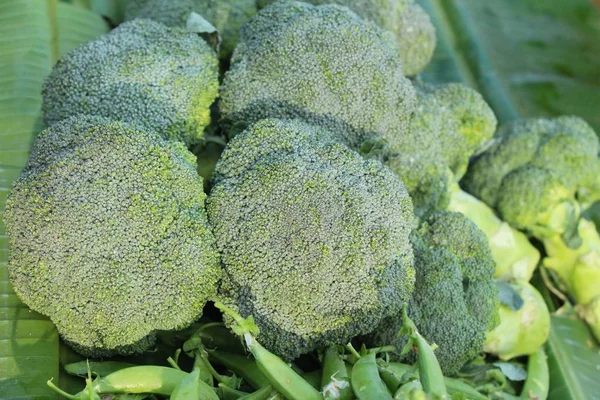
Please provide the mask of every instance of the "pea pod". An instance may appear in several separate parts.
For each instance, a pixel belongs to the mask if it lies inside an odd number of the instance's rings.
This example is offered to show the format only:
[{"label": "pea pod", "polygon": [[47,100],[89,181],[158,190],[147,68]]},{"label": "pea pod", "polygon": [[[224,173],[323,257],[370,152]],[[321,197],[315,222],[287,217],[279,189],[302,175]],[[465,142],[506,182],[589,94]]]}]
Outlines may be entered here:
[{"label": "pea pod", "polygon": [[195,367],[193,371],[185,376],[174,389],[170,397],[171,400],[220,400],[213,389],[200,379],[200,370]]},{"label": "pea pod", "polygon": [[225,367],[248,382],[255,390],[270,385],[269,381],[265,375],[258,369],[256,362],[247,356],[243,355],[212,350],[207,349],[210,358],[217,363]]},{"label": "pea pod", "polygon": [[137,366],[128,368],[122,369],[97,380],[93,386],[94,391],[99,394],[112,393],[146,393],[164,395],[170,395],[184,377],[189,376],[186,372],[169,367],[155,366]]},{"label": "pea pod", "polygon": [[67,373],[75,376],[86,377],[88,374],[88,363],[89,365],[89,370],[94,374],[98,376],[103,377],[122,369],[137,366],[134,364],[123,362],[112,361],[96,362],[81,361],[74,363],[67,364],[63,367]]},{"label": "pea pod", "polygon": [[272,386],[268,385],[256,391],[238,399],[239,400],[266,400],[270,398],[275,391]]},{"label": "pea pod", "polygon": [[376,362],[376,353],[370,353],[361,357],[353,366],[351,376],[351,382],[352,388],[356,396],[360,400],[392,400],[392,396],[385,385],[380,378]]},{"label": "pea pod", "polygon": [[527,399],[546,399],[549,391],[549,371],[546,355],[542,346],[537,351],[529,356],[528,365],[528,375],[521,393],[521,397]]},{"label": "pea pod", "polygon": [[219,382],[217,391],[220,399],[223,400],[236,400],[241,398],[249,394],[249,393],[244,392],[231,388]]},{"label": "pea pod", "polygon": [[411,392],[421,392],[423,389],[421,384],[419,380],[411,380],[398,388],[394,395],[394,400],[404,400],[410,398]]},{"label": "pea pod", "polygon": [[317,370],[306,373],[304,373],[300,374],[304,380],[310,384],[310,385],[316,389],[320,389],[321,387],[321,381],[322,371],[320,370]]},{"label": "pea pod", "polygon": [[321,380],[321,387],[324,399],[332,399],[349,400],[355,398],[350,383],[350,379],[344,360],[342,359],[336,346],[331,346],[327,348],[323,357],[323,370]]}]

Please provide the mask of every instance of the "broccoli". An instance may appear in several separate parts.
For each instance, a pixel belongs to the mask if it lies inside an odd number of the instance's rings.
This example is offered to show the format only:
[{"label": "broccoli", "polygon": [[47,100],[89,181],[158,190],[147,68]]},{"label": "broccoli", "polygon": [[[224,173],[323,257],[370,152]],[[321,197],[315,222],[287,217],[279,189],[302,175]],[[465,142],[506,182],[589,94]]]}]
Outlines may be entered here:
[{"label": "broccoli", "polygon": [[448,206],[453,184],[459,180],[466,170],[470,158],[493,134],[497,121],[491,109],[477,92],[461,84],[452,83],[438,86],[422,84],[416,85],[418,104],[411,122],[409,132],[389,142],[390,149],[386,164],[402,178],[411,196],[417,215],[422,216],[433,210],[443,210]]},{"label": "broccoli", "polygon": [[[436,355],[444,374],[450,375],[458,372],[461,366],[477,356],[483,349],[487,332],[495,327],[498,321],[498,293],[493,279],[494,263],[485,235],[468,219],[460,213],[445,211],[432,212],[410,236],[414,252],[416,277],[415,288],[408,306],[408,314],[426,340],[437,345]],[[368,341],[375,344],[386,343],[397,343],[397,348],[404,348],[404,342],[396,336],[403,322],[399,313],[385,321],[370,337]]]},{"label": "broccoli", "polygon": [[552,119],[527,119],[508,123],[497,131],[494,144],[486,151],[475,158],[462,182],[466,190],[496,209],[502,218],[511,225],[526,232],[543,242],[548,257],[543,260],[544,266],[554,271],[562,284],[575,298],[581,315],[587,320],[600,338],[600,320],[595,316],[600,314],[600,292],[597,275],[600,270],[600,238],[593,224],[582,218],[582,211],[600,195],[598,178],[600,171],[600,164],[598,159],[599,143],[594,130],[581,118],[564,116]]},{"label": "broccoli", "polygon": [[210,120],[210,106],[218,95],[218,63],[214,52],[198,35],[176,28],[168,28],[159,23],[148,20],[135,20],[121,25],[109,34],[75,49],[60,59],[45,82],[42,90],[44,122],[50,126],[65,118],[80,114],[95,115],[126,122],[131,122],[148,131],[155,131],[167,138],[182,141],[187,144],[198,142]]},{"label": "broccoli", "polygon": [[62,121],[42,132],[35,142],[29,163],[8,197],[4,218],[8,235],[10,253],[8,271],[16,293],[32,309],[50,317],[62,337],[82,354],[94,357],[141,352],[153,344],[153,331],[182,328],[194,322],[201,314],[206,301],[216,293],[221,271],[214,237],[208,225],[201,179],[196,174],[195,158],[180,142],[171,142],[126,123],[110,121],[102,117],[76,116]]},{"label": "broccoli", "polygon": [[238,309],[242,316],[253,316],[260,330],[259,341],[272,352],[288,360],[323,346],[349,342],[352,337],[369,332],[385,317],[397,314],[412,292],[414,280],[409,234],[412,224],[412,204],[401,180],[377,160],[367,160],[331,138],[326,130],[300,121],[268,119],[259,121],[237,136],[229,143],[215,169],[213,188],[207,200],[207,213],[217,240],[225,275],[221,294],[223,302]]},{"label": "broccoli", "polygon": [[172,27],[185,27],[190,12],[198,13],[216,27],[223,40],[219,49],[219,59],[224,60],[229,59],[239,39],[239,32],[242,25],[253,17],[257,12],[255,0],[130,0],[127,4],[125,10],[125,20],[131,20],[137,18],[144,18],[151,19]]},{"label": "broccoli", "polygon": [[319,125],[338,136],[340,140],[353,149],[360,149],[364,142],[383,138],[389,141],[406,134],[415,103],[415,94],[411,82],[403,75],[397,45],[390,34],[371,23],[364,21],[346,7],[331,4],[318,6],[292,1],[281,1],[264,8],[242,28],[241,41],[233,55],[231,69],[226,73],[220,95],[222,119],[226,129],[236,128],[234,133],[251,123],[267,118],[298,118],[315,125]]},{"label": "broccoli", "polygon": [[[394,34],[399,46],[399,53],[402,60],[402,67],[406,76],[413,76],[420,72],[429,62],[432,58],[436,43],[435,29],[428,15],[420,5],[414,4],[412,0],[302,0],[314,5],[319,5],[331,3],[348,7],[359,16],[378,25],[385,30]],[[274,0],[258,0],[259,9],[276,1]]]}]

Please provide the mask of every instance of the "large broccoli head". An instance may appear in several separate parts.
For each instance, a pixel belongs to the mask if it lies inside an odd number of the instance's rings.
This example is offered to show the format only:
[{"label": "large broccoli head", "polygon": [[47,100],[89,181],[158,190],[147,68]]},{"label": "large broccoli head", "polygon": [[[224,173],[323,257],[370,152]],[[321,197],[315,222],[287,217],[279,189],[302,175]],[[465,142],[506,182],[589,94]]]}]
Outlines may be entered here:
[{"label": "large broccoli head", "polygon": [[207,201],[207,210],[222,258],[225,273],[223,293],[226,302],[238,308],[241,315],[254,317],[260,329],[259,341],[275,353],[289,360],[324,345],[345,343],[356,335],[368,333],[385,317],[397,314],[412,292],[414,274],[409,236],[412,218],[411,201],[399,178],[378,161],[368,160],[331,139],[324,129],[307,125],[298,121],[264,120],[253,125],[230,142],[216,168],[213,188]]},{"label": "large broccoli head", "polygon": [[148,20],[135,20],[121,25],[110,33],[75,49],[60,59],[45,82],[43,88],[43,109],[45,123],[49,126],[65,118],[80,114],[101,116],[116,120],[135,123],[147,131],[154,131],[167,138],[183,141],[188,144],[198,142],[210,120],[209,107],[218,95],[218,64],[215,53],[198,35],[176,28],[169,28],[159,23]]},{"label": "large broccoli head", "polygon": [[336,5],[313,6],[305,3],[282,0],[263,9],[242,29],[242,37],[232,59],[232,67],[226,74],[221,92],[221,109],[223,121],[228,125],[252,123],[264,118],[298,118],[323,127],[339,135],[344,142],[354,148],[359,148],[364,141],[377,137],[383,137],[390,141],[406,132],[415,101],[414,88],[403,75],[398,49],[391,35],[373,24],[363,20],[347,8]]},{"label": "large broccoli head", "polygon": [[93,356],[141,352],[152,344],[153,331],[182,328],[199,318],[206,301],[215,294],[221,272],[214,237],[207,223],[202,182],[196,173],[195,157],[180,143],[170,142],[121,122],[112,122],[103,118],[79,116],[65,120],[42,132],[35,143],[27,169],[17,181],[7,201],[4,217],[8,233],[10,254],[8,269],[16,294],[32,309],[50,317],[62,337],[83,354]]},{"label": "large broccoli head", "polygon": [[[332,3],[348,7],[359,16],[378,25],[385,30],[393,33],[399,45],[399,53],[402,60],[402,65],[404,73],[409,76],[414,76],[428,64],[432,57],[436,42],[435,29],[429,16],[419,4],[413,4],[413,0],[302,0],[313,5],[319,5]],[[258,0],[259,7],[263,7],[277,0]]]},{"label": "large broccoli head", "polygon": [[[445,374],[454,374],[467,362],[483,351],[487,331],[495,327],[498,321],[498,293],[493,279],[494,263],[485,235],[468,219],[460,213],[442,211],[431,214],[411,236],[414,253],[416,277],[415,288],[408,307],[408,314],[426,340],[439,346],[435,354]],[[382,327],[376,331],[371,339],[376,343],[396,343],[399,349],[403,347],[403,339],[398,340],[396,336],[402,322],[399,314],[393,318],[386,320]]]},{"label": "large broccoli head", "polygon": [[572,242],[576,245],[576,232],[579,215],[579,197],[590,199],[599,198],[598,181],[600,166],[598,159],[599,144],[595,131],[584,121],[577,117],[560,117],[552,119],[526,119],[505,124],[496,133],[493,145],[474,160],[462,182],[465,189],[497,210],[503,219],[517,228],[525,230],[542,239],[560,233],[567,243]]},{"label": "large broccoli head", "polygon": [[151,19],[172,27],[186,27],[187,20],[191,12],[198,13],[216,27],[223,40],[219,49],[219,58],[223,60],[229,58],[239,40],[239,33],[241,26],[255,15],[257,11],[255,0],[130,0],[127,4],[125,10],[125,20],[131,20],[137,18],[144,18]]},{"label": "large broccoli head", "polygon": [[464,85],[455,83],[436,86],[420,84],[416,86],[418,104],[410,125],[410,130],[407,134],[397,137],[395,141],[390,143],[390,153],[386,162],[389,167],[400,176],[407,187],[418,215],[423,215],[433,209],[445,209],[449,203],[452,185],[460,179],[466,171],[469,160],[476,150],[492,137],[497,124],[495,115],[480,94]]}]

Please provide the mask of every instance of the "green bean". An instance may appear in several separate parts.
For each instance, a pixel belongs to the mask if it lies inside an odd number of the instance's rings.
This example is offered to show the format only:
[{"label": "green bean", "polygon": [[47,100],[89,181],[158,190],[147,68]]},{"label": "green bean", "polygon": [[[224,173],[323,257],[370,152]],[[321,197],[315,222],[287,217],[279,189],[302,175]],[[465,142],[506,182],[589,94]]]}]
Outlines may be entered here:
[{"label": "green bean", "polygon": [[549,391],[549,372],[546,354],[541,346],[537,351],[529,356],[528,365],[528,374],[521,395],[522,398],[531,399],[546,399]]},{"label": "green bean", "polygon": [[247,348],[253,354],[259,369],[267,378],[275,389],[290,400],[322,400],[323,398],[319,392],[308,383],[286,363],[278,357],[267,350],[248,332],[244,336]]},{"label": "green bean", "polygon": [[385,385],[380,378],[376,362],[376,353],[370,353],[363,356],[353,365],[351,379],[352,388],[356,396],[360,400],[371,400],[375,399],[388,400],[392,400],[390,393]]},{"label": "green bean", "polygon": [[[98,376],[103,377],[122,369],[136,366],[136,364],[132,364],[130,363],[113,361],[95,362],[89,361],[89,368],[91,372]],[[82,361],[74,363],[67,364],[63,367],[67,373],[71,375],[84,377],[88,375],[88,361]]]},{"label": "green bean", "polygon": [[271,384],[267,378],[258,368],[255,361],[243,355],[212,350],[207,349],[210,358],[219,364],[227,368],[246,381],[255,389],[260,389]]},{"label": "green bean", "polygon": [[173,368],[158,366],[138,366],[122,369],[97,380],[93,386],[95,392],[100,394],[111,393],[147,393],[163,395],[170,395],[175,388],[188,373]]},{"label": "green bean", "polygon": [[349,400],[354,398],[354,396],[350,382],[350,378],[348,374],[344,360],[342,359],[336,346],[331,346],[327,348],[323,357],[323,370],[321,380],[321,387],[324,399],[334,399]]}]

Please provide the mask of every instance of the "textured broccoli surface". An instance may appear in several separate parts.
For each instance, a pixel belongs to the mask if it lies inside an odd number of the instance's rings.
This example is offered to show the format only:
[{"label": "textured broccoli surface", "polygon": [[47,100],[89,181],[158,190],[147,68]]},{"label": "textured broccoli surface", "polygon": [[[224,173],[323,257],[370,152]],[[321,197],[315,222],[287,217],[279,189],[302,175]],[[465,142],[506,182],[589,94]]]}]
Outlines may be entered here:
[{"label": "textured broccoli surface", "polygon": [[10,254],[8,269],[16,294],[32,309],[50,317],[62,337],[84,355],[93,357],[141,352],[153,343],[153,331],[182,328],[195,321],[201,314],[206,301],[215,294],[221,273],[214,237],[209,228],[204,206],[205,196],[201,180],[196,173],[195,157],[180,142],[171,142],[122,122],[113,122],[101,117],[78,116],[67,119],[42,132],[35,143],[29,165],[16,183],[7,201],[4,217],[8,233]]},{"label": "textured broccoli surface", "polygon": [[589,199],[600,197],[600,191],[593,193],[597,190],[600,167],[598,160],[599,143],[594,130],[584,121],[577,117],[559,117],[552,119],[525,119],[503,125],[496,133],[493,145],[474,160],[462,182],[465,189],[497,210],[505,221],[542,239],[556,233],[563,234],[566,242],[571,241],[580,213],[578,201],[579,196]]},{"label": "textured broccoli surface", "polygon": [[130,0],[125,9],[125,20],[131,20],[137,18],[146,18],[160,22],[168,26],[185,27],[187,19],[191,12],[196,12],[216,27],[222,38],[219,54],[219,59],[228,59],[239,40],[239,33],[241,26],[255,15],[257,11],[255,0]]},{"label": "textured broccoli surface", "polygon": [[415,104],[414,90],[409,80],[404,77],[397,46],[391,35],[372,23],[366,22],[347,8],[337,5],[313,6],[303,2],[281,1],[262,9],[242,30],[241,41],[234,53],[231,69],[227,72],[221,91],[221,109],[223,122],[229,126],[248,124],[266,118],[298,118],[323,127],[336,134],[352,148],[359,148],[365,140],[382,137],[389,141],[406,133]]},{"label": "textured broccoli surface", "polygon": [[[441,211],[431,214],[411,236],[414,253],[416,277],[415,288],[408,307],[408,314],[426,340],[439,346],[435,353],[444,373],[449,375],[457,372],[462,365],[474,358],[483,350],[487,331],[495,327],[498,321],[498,293],[493,279],[494,263],[485,235],[468,219],[460,213]],[[371,339],[375,343],[396,343],[399,349],[403,347],[403,339],[398,340],[396,335],[402,324],[400,314],[384,322]]]},{"label": "textured broccoli surface", "polygon": [[401,177],[409,192],[418,215],[423,215],[432,210],[445,209],[449,203],[452,185],[460,179],[465,172],[470,158],[480,146],[493,136],[497,123],[494,113],[479,93],[461,84],[452,83],[438,86],[421,84],[416,86],[418,102],[416,111],[412,119],[409,132],[396,138],[395,142],[390,142],[390,154],[386,162],[389,167]]},{"label": "textured broccoli surface", "polygon": [[223,288],[224,301],[236,307],[243,317],[252,315],[260,329],[258,339],[266,348],[289,360],[322,346],[345,343],[356,335],[368,333],[385,317],[397,314],[410,295],[414,281],[412,250],[409,241],[412,219],[411,201],[400,179],[378,161],[366,160],[340,143],[332,140],[323,128],[310,126],[302,122],[271,119],[258,122],[236,137],[228,144],[215,170],[213,188],[207,201],[208,217],[213,227],[225,272]]},{"label": "textured broccoli surface", "polygon": [[[424,69],[431,59],[436,43],[435,29],[428,15],[420,5],[413,4],[413,0],[304,0],[305,2],[317,5],[333,3],[348,7],[359,16],[378,25],[385,30],[392,32],[399,45],[399,52],[402,60],[404,75],[413,76]],[[277,0],[259,0],[258,4],[261,8]]]},{"label": "textured broccoli surface", "polygon": [[50,126],[63,119],[80,114],[101,116],[116,120],[135,123],[147,131],[154,131],[169,139],[179,140],[189,144],[199,141],[205,127],[210,121],[210,106],[218,95],[218,63],[214,51],[197,35],[178,28],[169,28],[151,20],[135,20],[121,25],[109,34],[75,49],[60,59],[45,82],[43,88],[43,110],[45,123]]}]

